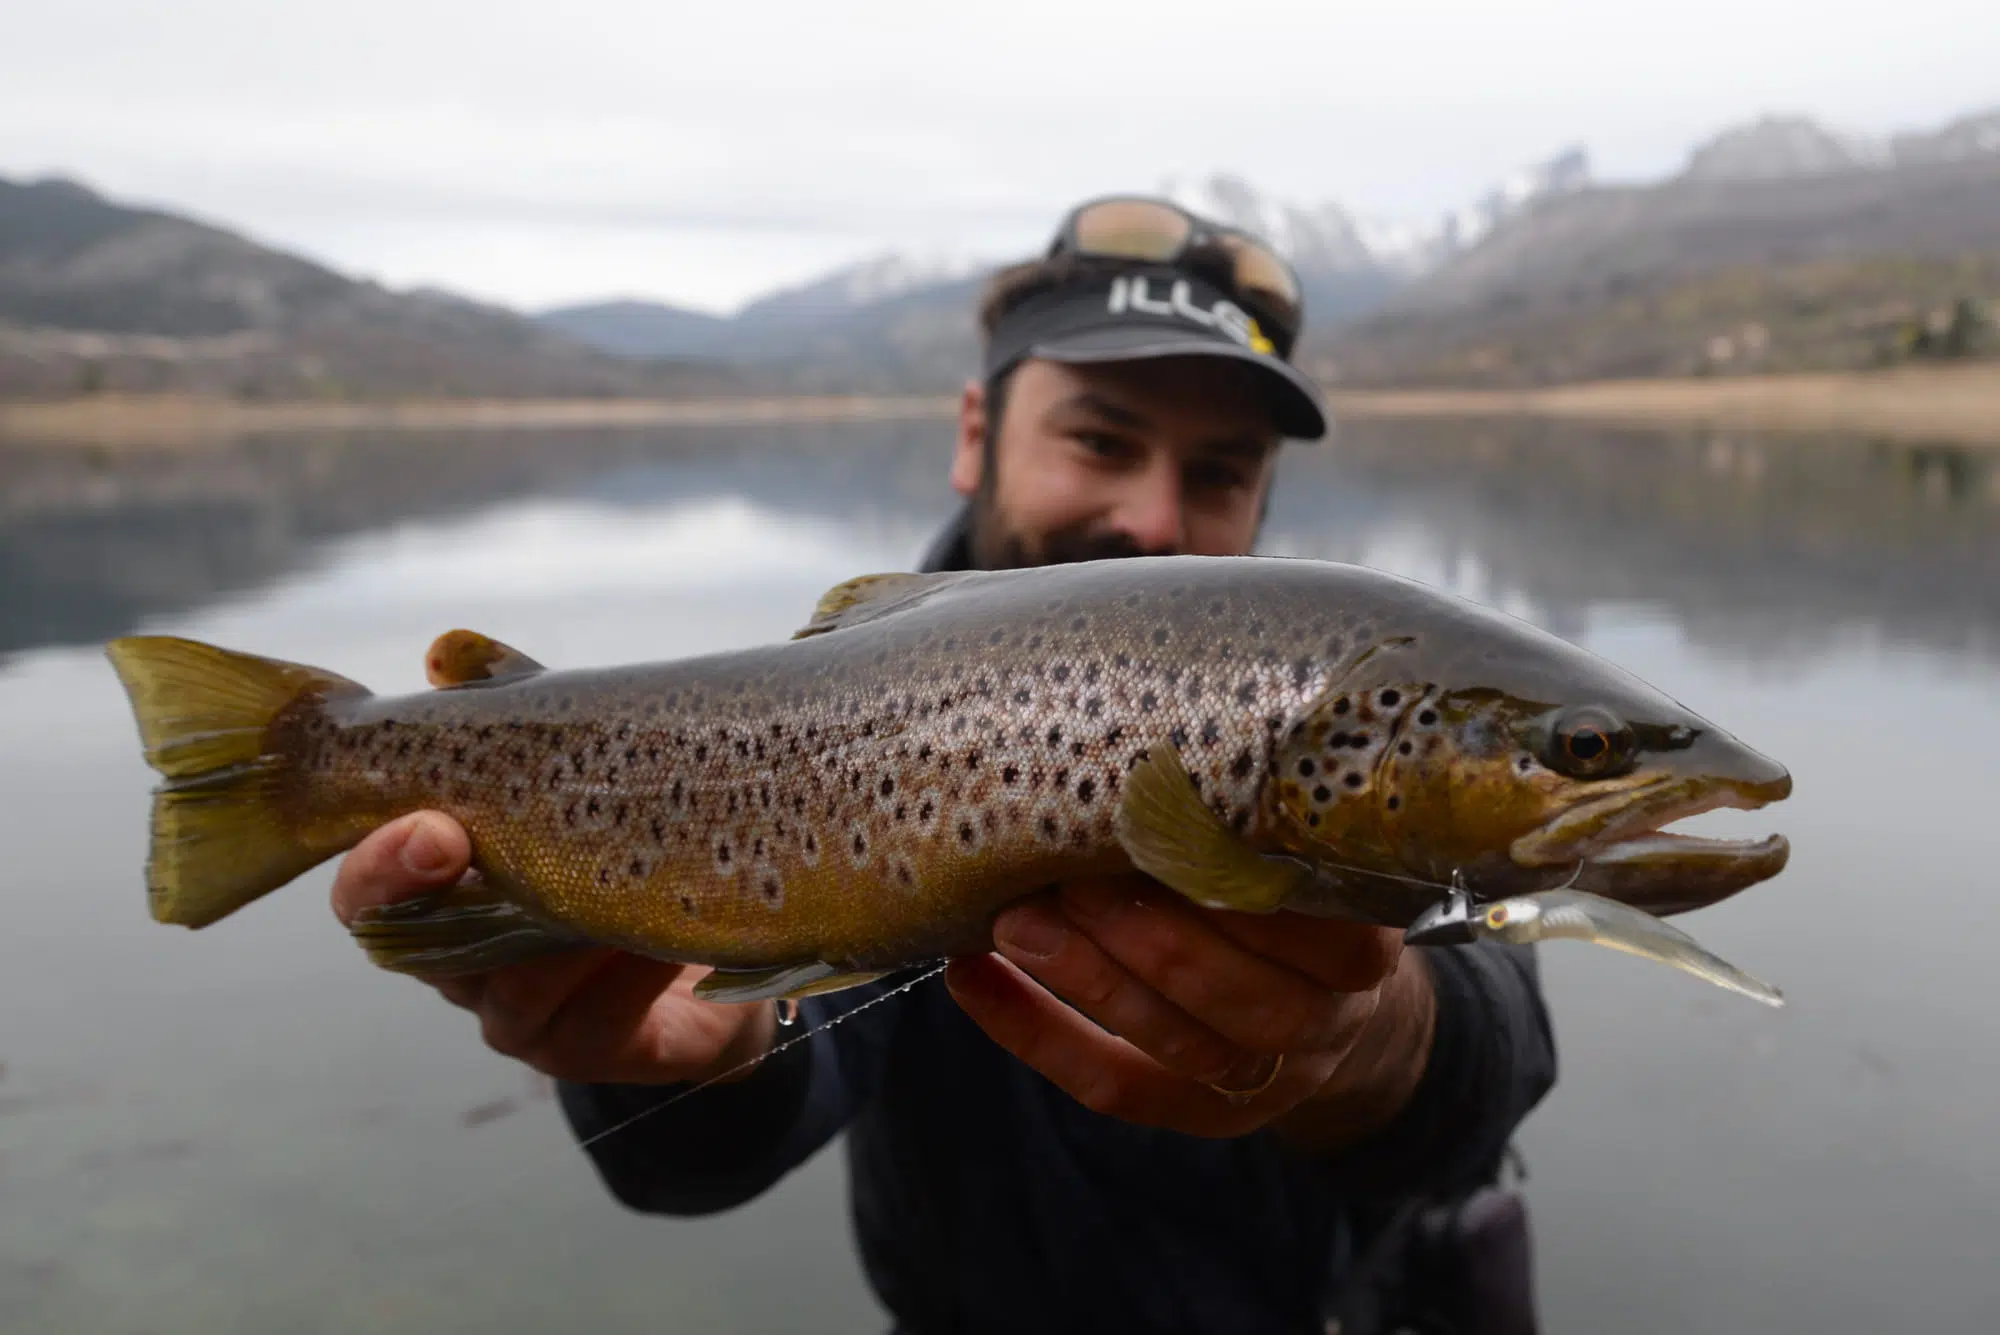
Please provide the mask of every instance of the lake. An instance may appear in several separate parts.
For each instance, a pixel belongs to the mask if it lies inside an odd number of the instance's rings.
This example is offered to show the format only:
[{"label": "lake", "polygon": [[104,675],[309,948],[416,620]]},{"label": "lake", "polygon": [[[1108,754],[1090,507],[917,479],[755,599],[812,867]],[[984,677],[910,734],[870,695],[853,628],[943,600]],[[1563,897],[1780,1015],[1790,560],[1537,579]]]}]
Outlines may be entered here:
[{"label": "lake", "polygon": [[[954,502],[944,483],[947,423],[626,431],[294,438],[142,453],[0,446],[0,836],[10,852],[0,955],[0,1330],[36,1332],[879,1331],[885,1323],[854,1261],[838,1147],[742,1211],[690,1222],[627,1215],[600,1189],[541,1080],[483,1048],[471,1017],[368,965],[328,912],[329,866],[213,929],[188,934],[146,917],[141,873],[150,773],[100,643],[133,630],[182,634],[331,668],[387,693],[422,688],[421,652],[438,631],[468,625],[562,667],[666,657],[783,639],[827,585],[859,572],[909,568]],[[1872,442],[1468,423],[1344,428],[1333,448],[1288,450],[1263,549],[1368,563],[1450,587],[1603,652],[1791,767],[1797,793],[1778,809],[1704,815],[1696,831],[1789,834],[1795,855],[1780,880],[1680,922],[1722,955],[1786,990],[1776,1012],[1642,960],[1568,942],[1541,951],[1563,1064],[1559,1085],[1524,1128],[1542,1304],[1550,1332],[2000,1330],[2000,1014],[1992,984],[2000,922],[2000,453]]]}]

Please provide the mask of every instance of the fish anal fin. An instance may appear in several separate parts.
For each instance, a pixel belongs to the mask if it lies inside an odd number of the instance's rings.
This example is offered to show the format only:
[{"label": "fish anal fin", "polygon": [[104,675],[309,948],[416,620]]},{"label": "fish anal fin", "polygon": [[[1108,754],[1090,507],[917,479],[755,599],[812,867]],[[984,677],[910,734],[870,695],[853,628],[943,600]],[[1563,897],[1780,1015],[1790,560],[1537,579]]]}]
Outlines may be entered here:
[{"label": "fish anal fin", "polygon": [[497,682],[534,675],[547,670],[544,665],[508,645],[472,630],[454,629],[437,637],[426,652],[425,663],[427,679],[434,688],[447,688]]},{"label": "fish anal fin", "polygon": [[1116,817],[1116,836],[1135,866],[1202,907],[1250,913],[1274,913],[1310,881],[1310,868],[1298,861],[1262,854],[1249,847],[1206,806],[1172,743],[1158,742],[1127,776]]},{"label": "fish anal fin", "polygon": [[740,1003],[782,998],[794,1000],[862,985],[885,976],[883,972],[849,971],[817,960],[806,963],[761,969],[733,970],[717,969],[700,980],[694,988],[694,995],[701,1000],[723,1003]]},{"label": "fish anal fin", "polygon": [[542,923],[482,881],[473,880],[395,903],[362,910],[354,918],[350,931],[375,964],[385,969],[431,980],[478,972],[551,954],[590,947],[589,941],[559,932]]},{"label": "fish anal fin", "polygon": [[822,594],[807,625],[794,633],[793,640],[834,631],[890,614],[934,591],[962,580],[971,572],[942,572],[924,573],[891,572],[863,575],[841,582]]}]

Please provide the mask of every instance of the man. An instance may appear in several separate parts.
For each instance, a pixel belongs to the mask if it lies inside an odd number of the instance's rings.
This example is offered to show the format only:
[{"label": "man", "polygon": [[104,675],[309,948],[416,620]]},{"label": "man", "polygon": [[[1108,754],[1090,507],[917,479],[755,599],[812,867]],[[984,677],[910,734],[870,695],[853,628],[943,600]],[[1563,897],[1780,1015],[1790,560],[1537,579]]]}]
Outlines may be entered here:
[{"label": "man", "polygon": [[[728,1209],[755,1197],[845,1129],[862,1260],[899,1331],[1318,1331],[1355,1270],[1359,1219],[1372,1212],[1462,1192],[1490,1179],[1515,1127],[1554,1082],[1554,1051],[1531,951],[1491,944],[1405,952],[1398,933],[1347,922],[1206,912],[1135,876],[1040,890],[995,920],[995,953],[953,961],[946,976],[856,1015],[852,1012],[915,974],[804,1001],[799,1031],[841,1014],[853,1018],[760,1062],[779,1032],[774,1003],[723,1006],[692,999],[702,971],[605,951],[520,964],[440,986],[445,998],[476,1013],[488,1044],[560,1079],[561,1103],[580,1138],[608,1131],[711,1076],[724,1081],[589,1144],[609,1191],[632,1209],[684,1216]],[[1326,434],[1316,391],[1288,362],[1303,316],[1293,277],[1259,245],[1157,201],[1103,201],[1074,211],[1044,259],[999,274],[980,313],[987,338],[986,374],[963,393],[950,481],[968,503],[923,563],[927,569],[986,568],[1141,554],[1240,554],[1254,548],[1280,442]],[[333,891],[337,914],[431,889],[466,872],[464,831],[429,812],[378,831],[347,858]]]}]

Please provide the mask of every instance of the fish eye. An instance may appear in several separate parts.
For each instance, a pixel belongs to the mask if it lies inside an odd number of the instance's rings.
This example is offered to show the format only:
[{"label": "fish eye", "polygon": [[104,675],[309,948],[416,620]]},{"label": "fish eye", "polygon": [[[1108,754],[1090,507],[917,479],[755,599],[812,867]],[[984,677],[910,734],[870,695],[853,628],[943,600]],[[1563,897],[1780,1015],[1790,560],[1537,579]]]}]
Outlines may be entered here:
[{"label": "fish eye", "polygon": [[1598,707],[1585,707],[1567,711],[1556,718],[1543,758],[1549,767],[1571,777],[1584,778],[1605,777],[1620,768],[1630,757],[1633,737],[1630,728],[1610,712]]}]

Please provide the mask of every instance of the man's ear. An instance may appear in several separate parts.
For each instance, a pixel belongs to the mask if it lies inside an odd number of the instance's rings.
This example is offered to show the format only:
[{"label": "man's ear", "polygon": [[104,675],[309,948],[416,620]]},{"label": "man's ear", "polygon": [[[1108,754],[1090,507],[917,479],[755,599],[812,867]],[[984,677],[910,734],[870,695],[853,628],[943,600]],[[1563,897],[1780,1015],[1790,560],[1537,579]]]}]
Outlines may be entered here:
[{"label": "man's ear", "polygon": [[957,434],[950,474],[951,485],[960,494],[969,497],[975,493],[981,481],[985,456],[985,444],[988,425],[984,386],[976,380],[969,380],[962,391]]}]

